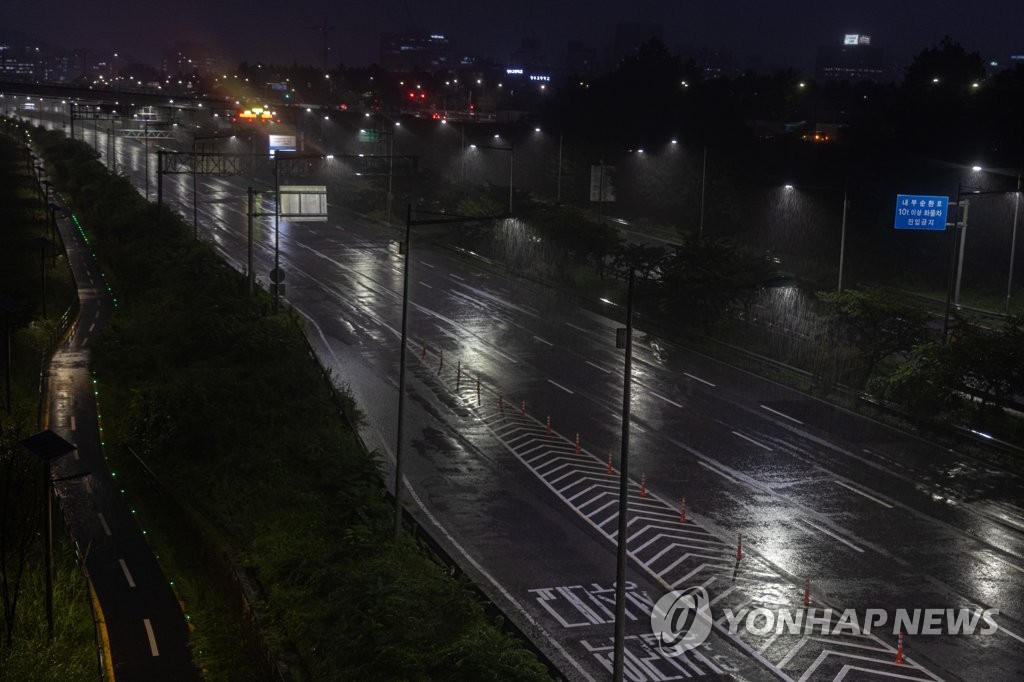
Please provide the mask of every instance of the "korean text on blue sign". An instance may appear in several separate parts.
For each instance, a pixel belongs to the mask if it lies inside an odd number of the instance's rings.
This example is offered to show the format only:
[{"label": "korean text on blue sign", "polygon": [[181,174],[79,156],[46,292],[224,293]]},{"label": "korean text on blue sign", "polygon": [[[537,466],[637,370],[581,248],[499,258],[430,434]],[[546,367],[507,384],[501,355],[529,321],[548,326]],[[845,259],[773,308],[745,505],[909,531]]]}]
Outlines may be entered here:
[{"label": "korean text on blue sign", "polygon": [[897,195],[894,229],[927,230],[944,230],[946,226],[947,211],[949,202],[948,197],[941,196]]}]

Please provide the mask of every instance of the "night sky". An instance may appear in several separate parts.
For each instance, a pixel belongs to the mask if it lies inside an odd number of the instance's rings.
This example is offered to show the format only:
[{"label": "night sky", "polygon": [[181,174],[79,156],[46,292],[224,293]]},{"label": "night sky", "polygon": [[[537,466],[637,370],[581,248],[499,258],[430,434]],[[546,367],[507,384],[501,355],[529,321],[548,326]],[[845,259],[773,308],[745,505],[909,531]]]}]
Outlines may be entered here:
[{"label": "night sky", "polygon": [[786,63],[806,70],[813,67],[815,46],[841,41],[843,33],[865,33],[889,55],[903,60],[936,43],[946,34],[990,60],[1024,52],[1024,37],[1018,29],[1024,17],[1022,0],[986,0],[974,4],[951,0],[851,0],[847,2],[735,0],[700,1],[684,0],[517,0],[508,2],[445,0],[304,0],[299,3],[263,0],[198,0],[115,2],[110,0],[74,1],[5,0],[1,25],[62,47],[111,48],[157,64],[161,48],[181,39],[222,48],[233,60],[320,64],[322,40],[316,27],[325,20],[336,29],[330,33],[331,65],[362,66],[378,59],[379,33],[416,27],[454,37],[463,51],[506,59],[523,37],[541,38],[551,61],[557,61],[567,40],[580,40],[599,49],[611,45],[617,21],[660,22],[669,49],[685,44],[732,50],[738,66],[746,66],[748,55],[761,55],[765,68]]}]

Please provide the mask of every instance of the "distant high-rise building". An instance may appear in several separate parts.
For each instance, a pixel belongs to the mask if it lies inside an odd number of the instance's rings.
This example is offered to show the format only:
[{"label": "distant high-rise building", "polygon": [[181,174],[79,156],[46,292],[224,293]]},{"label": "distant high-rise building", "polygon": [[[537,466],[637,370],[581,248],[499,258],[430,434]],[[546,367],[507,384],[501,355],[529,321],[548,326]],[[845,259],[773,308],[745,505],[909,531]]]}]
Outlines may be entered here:
[{"label": "distant high-rise building", "polygon": [[661,24],[636,22],[622,22],[615,25],[614,54],[616,62],[624,58],[635,54],[640,46],[652,39],[663,40],[663,32]]},{"label": "distant high-rise building", "polygon": [[162,53],[161,68],[162,73],[167,76],[196,73],[207,76],[212,75],[219,75],[225,73],[228,65],[226,60],[205,45],[187,42],[176,42],[172,47],[164,49]]},{"label": "distant high-rise building", "polygon": [[889,80],[894,76],[880,47],[871,44],[871,36],[862,34],[845,34],[841,44],[821,46],[817,47],[815,72],[817,81],[837,80],[855,82],[865,81],[878,82]]},{"label": "distant high-rise building", "polygon": [[516,67],[522,68],[529,71],[548,70],[549,68],[547,57],[543,49],[542,41],[536,38],[523,38],[519,48],[512,52],[510,63]]},{"label": "distant high-rise building", "polygon": [[67,80],[68,60],[63,51],[48,45],[30,40],[19,32],[10,31],[7,38],[0,38],[0,79],[23,81],[50,82],[62,82]]},{"label": "distant high-rise building", "polygon": [[411,31],[402,33],[382,33],[380,40],[380,64],[383,68],[394,71],[410,71],[416,69],[430,71],[454,69],[459,65],[455,50],[455,41],[442,34]]}]

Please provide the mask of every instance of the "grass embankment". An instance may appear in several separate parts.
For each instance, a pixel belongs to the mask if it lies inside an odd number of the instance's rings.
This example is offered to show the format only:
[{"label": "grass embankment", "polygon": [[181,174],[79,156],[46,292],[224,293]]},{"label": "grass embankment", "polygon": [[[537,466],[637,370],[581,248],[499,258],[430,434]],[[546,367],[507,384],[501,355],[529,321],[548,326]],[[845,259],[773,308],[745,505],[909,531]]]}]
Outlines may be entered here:
[{"label": "grass embankment", "polygon": [[[9,318],[12,331],[11,410],[6,410],[5,359],[0,355],[0,553],[0,584],[8,596],[0,611],[0,679],[25,681],[76,680],[97,679],[97,661],[93,622],[85,582],[57,513],[54,517],[54,640],[48,641],[45,601],[43,526],[43,497],[41,465],[17,442],[42,428],[38,421],[40,361],[51,353],[59,318],[74,300],[75,292],[66,261],[47,252],[41,260],[41,240],[50,238],[49,224],[38,187],[26,164],[27,156],[20,144],[11,135],[0,134],[0,294],[7,295],[15,307]],[[46,318],[44,318],[40,267],[46,272]],[[18,134],[17,130],[4,125],[5,133]]]},{"label": "grass embankment", "polygon": [[[378,465],[362,448],[308,354],[293,314],[271,315],[267,296],[246,297],[243,277],[229,268],[175,216],[158,216],[122,178],[112,177],[77,144],[47,133],[43,147],[56,166],[57,180],[66,186],[119,303],[115,315],[94,350],[108,456],[125,483],[125,489],[192,619],[195,657],[210,679],[250,679],[237,623],[228,623],[209,557],[223,550],[255,576],[266,599],[256,603],[269,643],[297,676],[328,680],[359,679],[531,680],[548,678],[536,657],[489,619],[468,582],[453,579],[408,536],[392,542],[392,519]],[[132,461],[130,445],[187,512],[188,522]]]}]

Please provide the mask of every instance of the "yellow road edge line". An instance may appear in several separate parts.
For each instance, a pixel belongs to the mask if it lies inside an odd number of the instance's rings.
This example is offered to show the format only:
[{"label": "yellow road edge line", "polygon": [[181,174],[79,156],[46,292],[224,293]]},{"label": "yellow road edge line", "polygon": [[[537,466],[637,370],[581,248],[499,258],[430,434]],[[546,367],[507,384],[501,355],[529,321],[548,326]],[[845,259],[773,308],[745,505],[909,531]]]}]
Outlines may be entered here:
[{"label": "yellow road edge line", "polygon": [[92,580],[89,578],[88,583],[91,599],[102,644],[104,671],[108,680],[114,682],[115,678],[109,639],[102,607],[96,594]]}]

